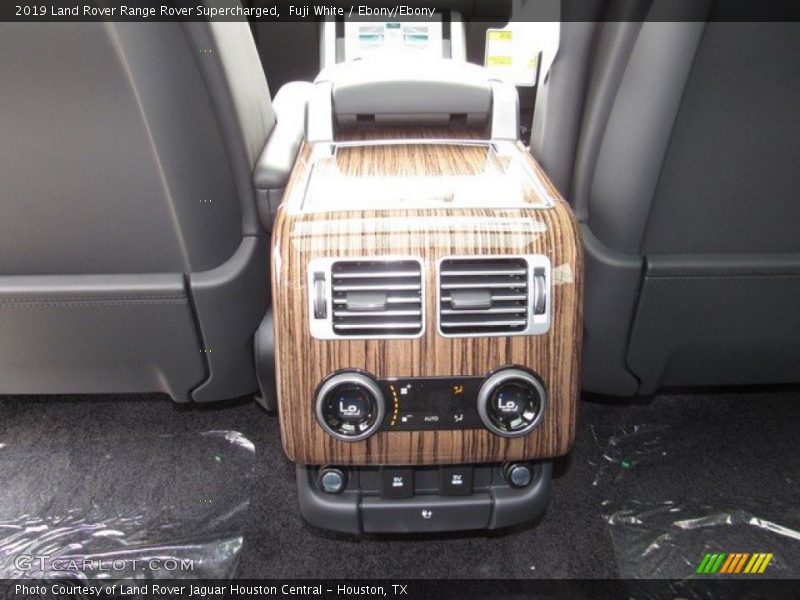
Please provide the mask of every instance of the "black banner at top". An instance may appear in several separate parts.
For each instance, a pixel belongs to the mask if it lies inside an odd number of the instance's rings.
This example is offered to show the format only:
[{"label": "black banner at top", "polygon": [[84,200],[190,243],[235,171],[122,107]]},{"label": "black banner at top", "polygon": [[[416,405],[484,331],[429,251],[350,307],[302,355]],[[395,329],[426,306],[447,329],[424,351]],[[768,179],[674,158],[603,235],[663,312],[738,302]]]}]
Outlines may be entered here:
[{"label": "black banner at top", "polygon": [[3,0],[0,4],[0,22],[53,22],[108,21],[137,22],[170,21],[289,21],[314,23],[326,18],[362,20],[423,21],[433,19],[436,11],[455,11],[465,20],[492,21],[721,21],[800,21],[800,0],[610,0],[606,1],[552,0],[530,0],[516,4],[509,0],[403,0],[399,1],[373,0],[337,0],[321,1],[287,0]]}]

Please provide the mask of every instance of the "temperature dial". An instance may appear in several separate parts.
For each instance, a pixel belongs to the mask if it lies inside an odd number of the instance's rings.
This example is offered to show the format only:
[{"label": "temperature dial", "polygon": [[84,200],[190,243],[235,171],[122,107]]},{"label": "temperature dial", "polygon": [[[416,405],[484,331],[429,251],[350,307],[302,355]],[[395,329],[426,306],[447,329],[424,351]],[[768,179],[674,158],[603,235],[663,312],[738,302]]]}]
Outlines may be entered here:
[{"label": "temperature dial", "polygon": [[334,374],[323,381],[318,390],[316,400],[316,416],[319,423],[331,436],[344,441],[354,442],[366,439],[376,432],[382,424],[386,411],[384,394],[376,382],[370,377],[363,373],[355,371],[347,371]]},{"label": "temperature dial", "polygon": [[546,408],[547,398],[545,389],[539,379],[530,372],[520,368],[504,368],[489,376],[482,385],[478,394],[477,406],[479,415],[486,428],[497,435],[505,437],[515,437],[528,434],[538,425]]}]

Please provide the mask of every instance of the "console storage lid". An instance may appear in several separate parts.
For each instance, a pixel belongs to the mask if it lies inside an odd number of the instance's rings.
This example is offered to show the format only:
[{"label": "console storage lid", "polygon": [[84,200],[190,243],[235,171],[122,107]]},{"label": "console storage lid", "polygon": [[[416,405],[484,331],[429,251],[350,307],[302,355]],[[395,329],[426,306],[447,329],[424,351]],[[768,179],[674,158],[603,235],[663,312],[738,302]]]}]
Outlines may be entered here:
[{"label": "console storage lid", "polygon": [[423,62],[398,62],[383,60],[367,60],[344,63],[325,69],[317,78],[308,108],[307,137],[309,142],[333,141],[334,126],[353,126],[366,117],[378,124],[447,124],[455,116],[466,121],[467,126],[479,126],[490,125],[492,140],[516,140],[518,136],[519,112],[517,92],[513,85],[492,79],[486,70],[476,65],[443,59]]}]

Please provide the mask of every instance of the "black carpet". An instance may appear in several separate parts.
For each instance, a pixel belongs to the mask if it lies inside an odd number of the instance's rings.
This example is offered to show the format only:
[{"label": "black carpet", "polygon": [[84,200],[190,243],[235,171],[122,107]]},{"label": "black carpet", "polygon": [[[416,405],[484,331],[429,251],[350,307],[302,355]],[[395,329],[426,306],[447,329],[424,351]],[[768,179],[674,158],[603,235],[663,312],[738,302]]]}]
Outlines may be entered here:
[{"label": "black carpet", "polygon": [[[692,570],[710,541],[735,544],[754,540],[765,547],[718,547],[718,551],[775,551],[774,573],[800,577],[800,542],[791,535],[800,528],[796,499],[800,486],[800,467],[795,430],[800,420],[800,391],[778,390],[766,392],[662,395],[648,401],[620,402],[586,396],[580,406],[578,437],[572,454],[556,463],[552,501],[544,516],[535,524],[504,531],[432,536],[355,538],[322,531],[304,524],[298,513],[293,467],[283,455],[276,418],[246,400],[210,406],[178,405],[161,396],[104,396],[87,398],[0,397],[0,443],[9,448],[48,443],[90,453],[99,440],[120,440],[215,430],[239,431],[254,443],[256,455],[242,549],[237,567],[237,577],[270,577],[585,578],[640,574],[667,563]],[[114,457],[116,474],[141,472],[120,453]],[[130,453],[130,460],[141,461],[142,452],[158,452],[159,444]],[[163,460],[153,478],[174,476]],[[776,533],[762,522],[787,528]],[[653,541],[660,538],[656,555],[652,560]],[[613,515],[613,527],[603,517]]]}]

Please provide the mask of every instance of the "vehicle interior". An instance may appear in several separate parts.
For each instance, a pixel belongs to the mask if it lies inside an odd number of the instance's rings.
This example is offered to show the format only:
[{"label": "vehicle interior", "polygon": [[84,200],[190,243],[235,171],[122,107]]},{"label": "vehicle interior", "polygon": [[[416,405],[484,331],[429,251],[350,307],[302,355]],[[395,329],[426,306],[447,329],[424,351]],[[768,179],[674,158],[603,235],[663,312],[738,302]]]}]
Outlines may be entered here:
[{"label": "vehicle interior", "polygon": [[726,0],[560,0],[537,4],[515,0],[408,2],[408,15],[336,13],[270,18],[275,1],[222,2],[248,12],[239,18],[155,19],[23,19],[0,27],[0,578],[29,579],[58,577],[144,579],[711,579],[722,575],[790,579],[800,577],[800,469],[795,428],[800,411],[800,22],[746,19]]}]

